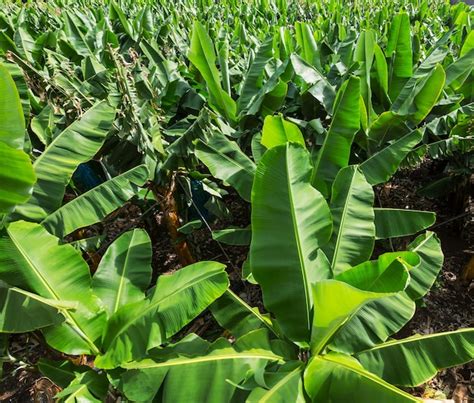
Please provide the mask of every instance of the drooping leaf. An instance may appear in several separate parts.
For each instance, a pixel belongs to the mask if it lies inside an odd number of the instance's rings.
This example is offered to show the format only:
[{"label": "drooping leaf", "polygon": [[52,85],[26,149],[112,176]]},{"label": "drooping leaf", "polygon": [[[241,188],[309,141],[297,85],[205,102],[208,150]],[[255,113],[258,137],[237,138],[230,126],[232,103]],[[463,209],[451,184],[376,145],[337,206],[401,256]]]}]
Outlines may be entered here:
[{"label": "drooping leaf", "polygon": [[225,271],[225,266],[219,263],[203,261],[186,267],[170,275],[164,275],[160,276],[152,293],[146,300],[123,306],[110,318],[104,331],[103,344],[105,353],[97,357],[95,363],[98,368],[113,368],[132,360],[142,358],[148,350],[163,343],[199,314],[216,299],[225,292],[228,286],[228,281]]},{"label": "drooping leaf", "polygon": [[441,369],[462,364],[471,361],[474,357],[474,328],[422,336],[417,335],[405,339],[390,341],[365,351],[358,353],[356,357],[366,369],[379,376],[390,383],[405,386],[416,386],[430,379]]},{"label": "drooping leaf", "polygon": [[267,314],[261,314],[257,308],[252,308],[243,300],[233,292],[228,290],[210,306],[210,310],[220,325],[231,332],[234,337],[238,338],[254,330],[261,328],[268,328],[272,333],[276,334],[270,319]]},{"label": "drooping leaf", "polygon": [[[334,336],[357,311],[370,301],[393,295],[393,293],[383,293],[373,292],[357,289],[346,283],[334,280],[327,280],[316,283],[313,289],[314,309],[314,316],[311,337],[311,348],[312,354],[320,354]],[[398,279],[398,284],[393,285],[395,289],[398,285],[399,291],[404,289],[406,281],[403,279]]]},{"label": "drooping leaf", "polygon": [[[197,348],[192,346],[183,346],[173,355],[165,355],[160,361],[160,355],[156,355],[155,359],[148,359],[123,365],[129,370],[122,376],[125,394],[129,399],[142,401],[153,399],[159,388],[163,389],[162,402],[170,402],[185,401],[190,398],[188,388],[192,388],[193,398],[197,401],[230,401],[235,391],[235,385],[244,380],[250,371],[255,371],[269,362],[278,362],[283,358],[269,350],[254,347],[248,348],[239,346],[239,341],[232,347],[226,339],[219,339],[207,347],[200,341]],[[183,389],[183,382],[188,386]]]},{"label": "drooping leaf", "polygon": [[17,288],[10,287],[6,284],[0,281],[0,332],[5,333],[22,333],[31,331],[53,325],[57,325],[64,321],[64,317],[58,313],[58,309],[50,305],[49,301],[36,295]]},{"label": "drooping leaf", "polygon": [[396,172],[401,163],[412,149],[422,140],[422,134],[419,130],[415,130],[397,140],[380,151],[376,153],[360,164],[360,168],[367,180],[372,185],[376,185],[388,181],[392,175]]},{"label": "drooping leaf", "polygon": [[391,385],[375,375],[363,368],[357,360],[347,355],[330,353],[323,356],[316,356],[312,358],[307,367],[304,374],[304,382],[306,391],[313,402],[344,402],[354,400],[354,391],[357,391],[357,399],[369,403],[384,402],[397,403],[420,402],[421,400]]},{"label": "drooping leaf", "polygon": [[55,139],[35,161],[33,165],[38,180],[33,189],[33,194],[27,203],[17,208],[17,213],[21,216],[36,221],[44,218],[59,207],[62,201],[66,186],[76,168],[79,164],[89,160],[93,157],[102,145],[115,117],[115,110],[103,101],[101,101],[88,110],[81,118],[73,123],[62,132]]},{"label": "drooping leaf", "polygon": [[217,241],[225,244],[232,245],[242,246],[249,245],[251,241],[251,230],[248,226],[247,228],[229,228],[221,230],[214,230],[212,233],[212,238]]},{"label": "drooping leaf", "polygon": [[216,132],[208,138],[206,142],[199,140],[196,145],[196,155],[208,168],[213,175],[233,186],[244,200],[250,201],[250,197],[255,169],[255,165],[240,149],[236,143],[226,138],[223,134]]},{"label": "drooping leaf", "polygon": [[278,372],[267,373],[266,378],[267,388],[261,387],[254,388],[246,400],[247,403],[261,403],[268,402],[283,403],[287,402],[304,403],[306,401],[303,389],[303,365],[299,362],[289,362],[278,369]]},{"label": "drooping leaf", "polygon": [[139,187],[145,183],[148,177],[148,171],[145,165],[141,165],[107,181],[79,196],[50,214],[42,221],[42,225],[51,233],[61,238],[79,228],[96,223],[104,218],[110,213],[120,207],[130,199],[137,194]]},{"label": "drooping leaf", "polygon": [[415,234],[433,225],[436,219],[435,213],[423,211],[402,209],[384,208],[374,208],[375,217],[376,237],[378,239],[395,238]]},{"label": "drooping leaf", "polygon": [[46,339],[52,347],[69,354],[78,354],[99,353],[98,339],[102,331],[104,316],[99,314],[99,305],[90,288],[90,275],[88,266],[77,251],[71,245],[59,245],[59,239],[49,234],[41,225],[19,221],[9,224],[6,232],[0,237],[0,278],[10,285],[36,293],[42,297],[56,301],[60,303],[64,301],[78,301],[78,307],[73,312],[66,309],[60,311],[66,319],[64,323],[57,327],[48,328],[45,332]]},{"label": "drooping leaf", "polygon": [[407,249],[417,253],[421,260],[420,264],[410,271],[411,280],[406,292],[413,299],[417,299],[422,297],[430,290],[436,279],[442,267],[444,258],[440,242],[435,233],[429,231],[419,236],[409,245]]}]

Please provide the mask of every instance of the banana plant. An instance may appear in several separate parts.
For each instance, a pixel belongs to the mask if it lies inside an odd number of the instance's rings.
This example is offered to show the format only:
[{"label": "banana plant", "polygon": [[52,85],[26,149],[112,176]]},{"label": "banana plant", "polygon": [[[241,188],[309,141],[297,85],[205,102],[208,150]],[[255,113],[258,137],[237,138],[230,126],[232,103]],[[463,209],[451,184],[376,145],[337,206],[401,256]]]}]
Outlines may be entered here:
[{"label": "banana plant", "polygon": [[[270,148],[257,165],[252,191],[252,237],[249,260],[252,276],[261,287],[267,315],[251,307],[229,290],[210,307],[216,320],[237,338],[232,347],[222,339],[210,344],[194,335],[164,349],[155,350],[150,358],[125,364],[121,380],[125,396],[132,400],[186,401],[186,393],[181,386],[184,381],[200,396],[223,401],[344,401],[356,398],[362,401],[412,402],[420,401],[399,387],[418,385],[430,379],[440,369],[470,361],[473,357],[474,329],[398,339],[390,339],[414,314],[416,301],[429,291],[442,265],[443,257],[438,239],[430,232],[419,235],[406,251],[385,253],[374,260],[369,260],[377,234],[387,236],[383,231],[377,232],[372,189],[358,166],[349,166],[340,170],[335,179],[329,203],[311,184],[312,171],[311,156],[302,144],[286,142]],[[410,213],[409,221],[418,223],[418,227],[394,229],[397,233],[415,232],[427,225],[423,214]],[[396,219],[392,226],[398,228]]]},{"label": "banana plant", "polygon": [[[50,234],[40,224],[17,221],[7,225],[0,235],[1,320],[1,333],[17,333],[40,329],[49,346],[64,353],[76,355],[83,354],[95,356],[95,365],[99,368],[111,369],[130,361],[146,357],[148,351],[165,343],[216,299],[226,291],[228,282],[224,264],[212,262],[200,262],[168,275],[161,275],[151,288],[151,242],[146,232],[138,229],[124,233],[112,243],[103,257],[95,274],[91,277],[88,266],[74,246],[60,243],[59,239]],[[78,381],[71,381],[71,388],[77,383],[82,384]]]}]

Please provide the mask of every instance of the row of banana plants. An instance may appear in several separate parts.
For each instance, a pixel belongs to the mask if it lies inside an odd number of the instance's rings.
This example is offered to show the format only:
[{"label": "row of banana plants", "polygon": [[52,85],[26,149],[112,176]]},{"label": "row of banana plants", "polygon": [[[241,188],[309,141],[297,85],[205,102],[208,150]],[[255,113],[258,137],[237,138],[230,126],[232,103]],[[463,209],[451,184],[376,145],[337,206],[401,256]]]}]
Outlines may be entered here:
[{"label": "row of banana plants", "polygon": [[[3,229],[0,240],[1,332],[20,333],[39,329],[50,347],[69,355],[85,355],[87,366],[75,366],[69,361],[39,361],[39,370],[64,389],[57,397],[100,402],[114,389],[131,401],[351,401],[355,392],[360,401],[417,401],[402,389],[429,380],[440,369],[472,360],[474,333],[471,329],[399,340],[390,339],[413,317],[416,302],[428,292],[442,267],[443,257],[436,234],[424,231],[434,223],[434,213],[375,207],[373,186],[386,182],[401,166],[415,163],[428,153],[432,157],[472,152],[472,13],[466,6],[424,2],[386,3],[345,10],[335,2],[305,4],[265,1],[247,5],[240,2],[161,2],[157,5],[109,2],[106,9],[88,1],[66,11],[60,1],[21,7],[10,5],[1,18],[0,44],[5,62],[1,69],[0,130],[0,211]],[[69,244],[65,237],[76,230],[98,222],[146,188],[166,187],[177,172],[188,185],[196,177],[219,205],[226,186],[231,185],[252,208],[251,227],[244,229],[229,229],[213,234],[222,242],[248,244],[251,249],[242,276],[261,287],[267,315],[250,306],[231,291],[224,265],[216,262],[199,262],[152,282],[150,237],[139,228],[122,234],[107,249],[93,275],[79,252],[84,243]],[[223,338],[209,342],[193,334],[177,339],[180,330],[207,308],[236,341]],[[81,166],[92,159],[100,160],[106,170],[106,181],[81,192],[73,179]],[[419,234],[405,251],[386,253],[371,261],[375,241]],[[64,194],[74,190],[78,197],[64,204]],[[202,162],[212,175],[199,173]]]}]

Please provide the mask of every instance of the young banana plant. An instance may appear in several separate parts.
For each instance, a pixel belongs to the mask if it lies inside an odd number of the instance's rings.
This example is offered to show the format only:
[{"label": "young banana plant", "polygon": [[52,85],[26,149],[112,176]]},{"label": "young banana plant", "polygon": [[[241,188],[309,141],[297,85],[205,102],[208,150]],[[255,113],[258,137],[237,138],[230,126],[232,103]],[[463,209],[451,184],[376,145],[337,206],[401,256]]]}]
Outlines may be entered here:
[{"label": "young banana plant", "polygon": [[[358,166],[347,166],[338,172],[331,186],[331,196],[328,201],[311,184],[314,171],[310,154],[301,143],[287,142],[273,146],[264,154],[257,167],[251,195],[252,209],[252,237],[249,262],[252,280],[260,285],[267,314],[249,306],[229,290],[212,305],[211,309],[218,322],[237,338],[233,346],[221,339],[211,344],[193,335],[165,349],[154,350],[149,358],[123,365],[127,371],[121,375],[124,394],[132,400],[186,401],[191,395],[211,401],[350,401],[354,399],[362,401],[407,402],[419,400],[398,387],[415,386],[427,381],[440,369],[470,361],[473,357],[474,329],[396,339],[390,339],[413,317],[416,301],[428,292],[442,266],[443,256],[437,236],[430,232],[422,233],[410,244],[407,251],[384,253],[375,260],[370,260],[375,239],[413,234],[422,230],[433,223],[432,215],[411,211],[377,210],[373,208],[374,191]],[[182,383],[193,386],[189,391],[183,390]]]}]

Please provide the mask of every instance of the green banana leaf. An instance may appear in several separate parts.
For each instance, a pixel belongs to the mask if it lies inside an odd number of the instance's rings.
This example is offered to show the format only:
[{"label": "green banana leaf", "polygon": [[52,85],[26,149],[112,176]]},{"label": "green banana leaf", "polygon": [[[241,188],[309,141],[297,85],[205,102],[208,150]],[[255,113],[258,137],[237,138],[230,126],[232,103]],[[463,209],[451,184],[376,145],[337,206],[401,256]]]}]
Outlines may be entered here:
[{"label": "green banana leaf", "polygon": [[402,12],[394,16],[390,28],[387,45],[386,52],[387,57],[392,57],[392,73],[390,78],[389,93],[391,99],[395,100],[406,82],[412,75],[413,71],[412,50],[412,43],[410,31],[410,22],[408,14],[406,12]]},{"label": "green banana leaf", "polygon": [[471,361],[474,357],[474,328],[423,336],[417,335],[404,339],[390,341],[359,353],[355,356],[367,370],[393,384],[405,386],[418,386],[431,378],[441,369],[462,364]]},{"label": "green banana leaf", "polygon": [[246,403],[284,403],[289,402],[302,403],[306,402],[303,385],[303,366],[301,362],[288,362],[288,363],[279,368],[277,372],[271,373],[267,373],[265,379],[267,387],[258,387],[254,388],[246,400]]},{"label": "green banana leaf", "polygon": [[415,266],[420,265],[420,258],[415,252],[391,252],[380,255],[377,260],[364,262],[342,273],[335,277],[336,280],[344,282],[352,286],[362,290],[374,292],[395,292],[400,291],[400,284],[404,284],[403,290],[406,288],[410,279],[408,272]]},{"label": "green banana leaf", "polygon": [[310,185],[311,168],[309,152],[300,145],[289,143],[268,150],[258,164],[252,192],[252,238],[250,250],[250,263],[253,276],[262,288],[264,302],[268,310],[273,313],[286,336],[294,341],[303,342],[308,340],[311,323],[312,302],[311,287],[318,280],[328,278],[328,270],[322,263],[322,258],[318,248],[328,241],[332,226],[330,211],[322,195]]},{"label": "green banana leaf", "polygon": [[[130,399],[136,401],[152,400],[159,388],[162,387],[162,402],[182,402],[189,401],[189,387],[192,391],[192,398],[196,401],[230,401],[236,389],[236,385],[246,379],[251,372],[260,371],[269,362],[282,362],[282,357],[267,349],[243,345],[238,341],[232,346],[227,340],[220,338],[210,345],[202,339],[193,340],[189,337],[176,345],[172,354],[158,351],[154,359],[148,359],[123,365],[128,370],[122,377],[125,395]],[[183,384],[188,386],[183,389]]]},{"label": "green banana leaf", "polygon": [[219,74],[215,64],[216,60],[216,55],[212,41],[203,25],[199,21],[195,21],[192,32],[191,44],[189,50],[188,57],[192,64],[198,69],[205,81],[209,91],[210,99],[210,105],[230,122],[234,122],[236,118],[236,113],[237,109],[235,101],[222,89]]},{"label": "green banana leaf", "polygon": [[423,297],[430,290],[436,279],[443,265],[444,258],[440,242],[436,234],[429,231],[417,237],[413,242],[408,245],[408,250],[417,253],[421,260],[419,265],[410,270],[411,280],[406,290],[407,294],[414,300]]},{"label": "green banana leaf", "polygon": [[245,228],[229,228],[221,230],[216,230],[212,231],[212,239],[224,244],[231,245],[243,246],[250,245],[251,239],[251,230],[249,226]]},{"label": "green banana leaf", "polygon": [[312,358],[307,367],[304,374],[304,383],[306,391],[310,397],[312,402],[347,402],[354,401],[355,398],[366,403],[398,403],[421,402],[421,400],[395,387],[363,368],[357,360],[349,356],[341,354],[331,353],[323,356],[316,356]]},{"label": "green banana leaf", "polygon": [[31,196],[33,186],[36,181],[36,177],[29,156],[21,150],[15,149],[0,141],[0,181],[1,185],[0,190],[0,214],[13,212],[15,206],[26,202]]},{"label": "green banana leaf", "polygon": [[52,347],[69,354],[96,354],[100,351],[98,341],[104,325],[104,316],[100,314],[100,307],[90,288],[91,279],[88,266],[77,251],[71,245],[60,245],[58,239],[50,234],[40,225],[21,221],[17,221],[9,225],[0,238],[0,279],[12,286],[24,289],[37,294],[44,298],[57,301],[59,305],[65,301],[73,301],[78,303],[77,309],[70,311],[66,309],[60,309],[66,321],[59,326],[44,329],[46,340]]},{"label": "green banana leaf", "polygon": [[93,292],[102,302],[108,316],[112,315],[125,305],[145,299],[145,292],[151,281],[151,261],[152,257],[151,242],[147,232],[138,228],[123,234],[110,245],[101,260],[96,272],[93,277],[92,282],[92,288]]},{"label": "green banana leaf", "polygon": [[416,125],[423,121],[428,114],[436,104],[445,84],[446,75],[442,66],[438,64],[430,71],[423,75],[419,73],[410,80],[402,90],[392,106],[392,111],[400,115],[407,116],[412,124]]},{"label": "green banana leaf", "polygon": [[196,145],[196,155],[208,168],[212,175],[234,187],[241,197],[246,201],[250,201],[250,197],[255,170],[255,165],[240,149],[236,143],[228,139],[223,134],[216,132],[209,137],[206,142],[199,140]]},{"label": "green banana leaf", "polygon": [[5,333],[21,333],[33,331],[48,326],[57,325],[64,321],[64,317],[60,315],[54,301],[48,300],[32,293],[27,292],[18,288],[9,287],[6,283],[0,282],[0,332]]},{"label": "green banana leaf", "polygon": [[265,67],[272,58],[273,57],[272,42],[272,38],[270,36],[262,42],[257,51],[253,61],[245,75],[237,103],[237,109],[240,116],[244,115],[248,109],[249,106],[258,93],[265,74]]},{"label": "green banana leaf", "polygon": [[315,39],[312,31],[310,25],[304,22],[297,21],[295,24],[295,30],[296,42],[300,49],[300,54],[303,60],[310,65],[314,65],[321,69],[321,63],[319,57],[319,53]]},{"label": "green banana leaf", "polygon": [[126,172],[103,183],[74,199],[47,216],[42,222],[42,225],[51,233],[61,238],[74,231],[79,228],[93,224],[100,221],[113,211],[120,207],[131,198],[137,194],[140,186],[144,185],[148,177],[148,171],[145,165],[141,165]]},{"label": "green banana leaf", "polygon": [[91,369],[87,371],[75,373],[75,377],[71,382],[71,383],[58,393],[55,397],[66,403],[82,402],[95,403],[99,403],[103,401],[107,395],[109,384],[105,373],[99,373]]},{"label": "green banana leaf", "polygon": [[367,114],[366,118],[369,126],[370,126],[373,112],[372,103],[371,76],[371,68],[374,60],[376,39],[374,30],[363,30],[360,34],[354,53],[354,61],[359,62],[359,72],[361,92]]},{"label": "green banana leaf", "polygon": [[414,130],[376,153],[360,164],[360,168],[370,185],[376,185],[388,181],[392,175],[396,172],[402,162],[405,158],[422,139],[422,133],[418,130]]},{"label": "green banana leaf", "polygon": [[19,95],[14,82],[8,70],[4,65],[0,65],[0,123],[0,143],[3,143],[14,149],[22,150],[25,136],[25,122]]},{"label": "green banana leaf", "polygon": [[45,218],[50,213],[60,207],[66,187],[74,171],[80,163],[88,161],[97,153],[110,129],[115,115],[115,110],[103,101],[101,101],[88,110],[81,118],[70,125],[62,132],[55,139],[35,161],[33,166],[38,179],[33,189],[33,194],[28,203],[18,207],[16,213],[30,220],[39,221]]},{"label": "green banana leaf", "polygon": [[324,140],[323,144],[318,153],[313,172],[312,183],[326,198],[330,193],[330,187],[340,169],[346,167],[349,161],[351,147],[354,137],[360,126],[359,104],[360,94],[360,79],[355,77],[350,77],[341,87],[338,92],[335,102],[334,115],[329,129]]},{"label": "green banana leaf", "polygon": [[[346,324],[347,320],[366,304],[373,300],[393,295],[393,293],[379,292],[372,292],[358,289],[346,283],[334,280],[327,280],[316,283],[313,289],[314,309],[314,316],[311,335],[311,352],[315,355],[320,354],[338,331]],[[398,288],[397,292],[403,290],[406,285],[406,279],[400,278],[394,288]]]},{"label": "green banana leaf", "polygon": [[395,238],[415,234],[429,227],[435,223],[436,219],[435,213],[425,211],[387,208],[374,208],[376,233],[376,238],[379,239]]},{"label": "green banana leaf", "polygon": [[268,149],[270,149],[276,146],[284,144],[287,142],[291,142],[300,144],[304,146],[305,142],[302,134],[297,125],[286,120],[281,116],[267,116],[264,121],[262,132],[261,144]]},{"label": "green banana leaf", "polygon": [[330,262],[333,273],[337,275],[357,264],[365,261],[371,256],[373,248],[375,236],[374,214],[373,210],[374,194],[372,188],[359,170],[357,166],[350,166],[341,170],[334,181],[330,206],[334,227],[330,242],[322,247]]},{"label": "green banana leaf", "polygon": [[222,327],[231,332],[234,337],[238,338],[254,330],[261,328],[268,328],[274,335],[278,335],[273,327],[272,322],[268,314],[261,314],[258,308],[252,308],[242,299],[229,289],[210,306],[210,310],[217,321]]},{"label": "green banana leaf", "polygon": [[413,316],[415,312],[416,305],[414,301],[407,296],[405,292],[368,302],[351,317],[332,339],[328,346],[331,350],[344,353],[351,354],[374,346],[385,341],[392,335],[398,332],[402,327],[406,325]]},{"label": "green banana leaf", "polygon": [[147,299],[131,304],[125,305],[111,316],[104,331],[103,342],[104,354],[98,356],[95,361],[95,365],[99,368],[110,369],[132,360],[142,358],[149,349],[159,346],[197,316],[215,300],[225,292],[228,286],[228,280],[225,271],[225,266],[219,263],[202,261],[186,267],[170,275],[164,275],[160,276],[152,293]]},{"label": "green banana leaf", "polygon": [[292,54],[290,57],[291,64],[296,75],[309,89],[307,90],[315,99],[321,103],[329,114],[332,114],[334,105],[334,101],[336,98],[336,92],[334,88],[323,74],[296,54]]}]

